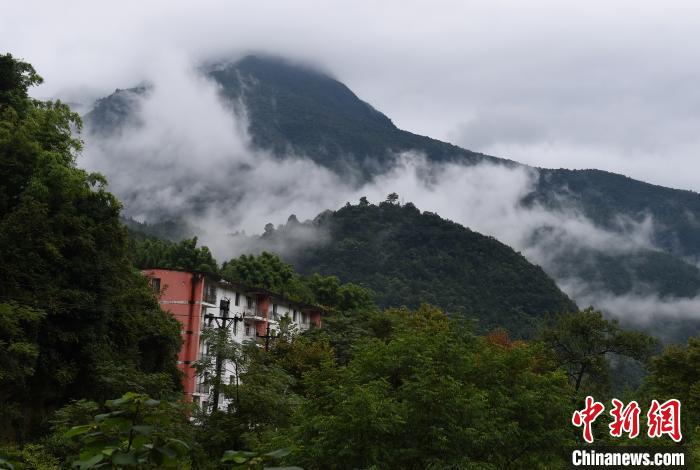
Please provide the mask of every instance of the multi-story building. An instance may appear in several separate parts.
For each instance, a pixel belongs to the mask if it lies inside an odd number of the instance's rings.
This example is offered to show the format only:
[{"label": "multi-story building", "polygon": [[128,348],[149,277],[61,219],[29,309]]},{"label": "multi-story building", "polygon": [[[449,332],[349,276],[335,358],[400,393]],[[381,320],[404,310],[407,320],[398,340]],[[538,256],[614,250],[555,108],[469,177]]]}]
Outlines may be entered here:
[{"label": "multi-story building", "polygon": [[[142,270],[157,294],[162,309],[172,314],[182,325],[182,345],[178,358],[178,365],[183,373],[183,385],[186,397],[206,409],[210,388],[196,372],[193,365],[203,354],[207,354],[207,346],[201,339],[202,332],[212,316],[219,316],[222,305],[227,305],[229,318],[239,320],[229,320],[228,334],[235,342],[254,341],[264,345],[265,337],[274,335],[279,329],[279,321],[286,316],[301,332],[313,326],[320,327],[322,312],[319,308],[292,301],[280,294],[225,281],[211,273],[154,268]],[[222,366],[222,380],[235,381],[235,371],[230,363]]]}]

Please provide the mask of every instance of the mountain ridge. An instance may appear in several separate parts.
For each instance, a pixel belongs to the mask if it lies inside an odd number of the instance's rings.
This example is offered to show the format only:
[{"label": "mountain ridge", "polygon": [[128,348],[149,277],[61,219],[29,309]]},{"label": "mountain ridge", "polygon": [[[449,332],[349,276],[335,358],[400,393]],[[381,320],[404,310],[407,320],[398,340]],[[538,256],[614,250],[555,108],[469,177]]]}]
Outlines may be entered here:
[{"label": "mountain ridge", "polygon": [[[220,96],[236,110],[245,109],[252,144],[282,158],[288,155],[304,157],[360,185],[379,177],[394,168],[401,152],[414,151],[424,155],[429,163],[455,163],[469,166],[485,162],[510,168],[533,168],[513,161],[485,155],[399,129],[389,118],[361,99],[337,79],[305,66],[301,68],[293,62],[271,57],[250,56],[236,62],[220,63],[200,69],[218,86]],[[611,260],[604,245],[589,257],[602,261],[599,268],[615,267],[591,280],[601,285],[600,279],[612,279],[616,271],[635,269],[629,279],[649,279],[660,284],[665,295],[688,297],[694,290],[696,276],[686,279],[672,277],[694,272],[693,268],[700,260],[700,195],[693,191],[674,189],[635,180],[627,176],[596,169],[579,170],[538,168],[532,190],[518,202],[524,208],[542,207],[551,212],[580,214],[598,229],[627,237],[650,219],[653,223],[645,250],[662,251],[675,259],[630,251],[624,256]],[[114,99],[116,109],[130,105],[129,95],[122,92],[101,100],[102,109],[96,109],[85,117],[87,122],[100,123],[100,114],[109,110],[108,102]],[[588,267],[580,268],[561,260],[554,260],[571,273],[586,275]],[[118,122],[108,122],[114,132],[129,123],[128,113]],[[618,294],[626,292],[618,286],[610,286],[611,293]],[[632,285],[631,294],[641,286],[622,282],[618,285]],[[673,274],[669,277],[664,273],[673,266]],[[561,257],[571,256],[570,252],[563,251]],[[637,255],[641,261],[630,261]],[[644,271],[654,271],[648,277]]]},{"label": "mountain ridge", "polygon": [[[365,181],[391,169],[401,151],[421,151],[430,162],[456,162],[468,164],[487,162],[514,167],[527,165],[470,151],[444,142],[398,129],[390,119],[359,98],[341,82],[320,72],[271,56],[248,56],[237,62],[206,67],[210,78],[219,85],[222,96],[230,102],[242,102],[246,108],[253,144],[282,155],[291,150],[341,174],[355,175],[357,169]],[[693,191],[670,188],[641,181],[608,171],[593,169],[582,170],[538,168],[538,176],[534,190],[522,200],[525,205],[539,204],[552,209],[562,209],[562,197],[597,224],[607,229],[616,230],[616,217],[620,214],[640,222],[649,214],[658,221],[654,241],[662,249],[680,257],[700,262],[700,195]],[[130,89],[120,90],[98,101],[92,111],[84,115],[88,131],[103,135],[120,130],[135,113],[135,96],[145,96],[147,87],[140,85]],[[336,100],[323,100],[335,96]]]}]

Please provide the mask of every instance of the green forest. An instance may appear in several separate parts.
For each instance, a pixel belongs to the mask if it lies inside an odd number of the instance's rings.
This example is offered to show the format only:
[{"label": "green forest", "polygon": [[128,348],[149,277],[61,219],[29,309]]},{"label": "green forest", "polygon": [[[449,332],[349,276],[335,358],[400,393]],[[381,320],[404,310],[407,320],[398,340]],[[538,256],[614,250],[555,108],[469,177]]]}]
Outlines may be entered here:
[{"label": "green forest", "polygon": [[[675,446],[700,456],[700,338],[663,348],[645,333],[623,329],[593,309],[578,310],[549,280],[513,251],[492,239],[454,234],[449,225],[391,198],[376,207],[363,203],[342,209],[337,223],[366,227],[364,241],[335,253],[315,255],[299,272],[274,253],[241,256],[219,264],[195,239],[171,242],[131,234],[121,221],[121,204],[106,188],[106,178],[79,168],[81,119],[65,103],[31,99],[29,89],[43,81],[31,65],[6,53],[0,57],[0,469],[134,468],[223,469],[299,468],[310,469],[565,469],[570,448],[583,445],[580,429],[571,425],[572,413],[582,407],[587,394],[607,404],[613,397],[642,404],[674,398],[683,402],[682,441],[677,444],[668,438],[613,438],[607,433],[608,413],[595,422],[596,444]],[[232,405],[221,411],[200,410],[184,400],[175,356],[180,347],[180,324],[164,311],[138,268],[148,266],[210,271],[226,279],[279,292],[291,298],[321,306],[327,312],[323,327],[301,333],[285,322],[268,351],[253,342],[238,344],[209,331],[212,349],[195,365],[202,374],[211,377],[212,354],[240,366],[240,381],[217,384]],[[391,253],[415,245],[431,251],[431,243],[455,245],[456,253],[483,270],[473,283],[489,295],[481,304],[458,299],[460,272],[437,272],[441,262],[390,269]],[[371,223],[378,216],[428,224],[423,240],[400,239],[385,254],[371,244]],[[622,360],[640,363],[646,375],[640,386],[613,393],[611,372]],[[508,304],[528,304],[527,336],[519,323],[499,322]],[[374,258],[379,276],[353,284],[345,270]],[[516,268],[534,279],[514,291],[503,285]],[[425,280],[420,292],[406,293],[406,272]],[[453,303],[439,304],[436,283],[440,276]]]},{"label": "green forest", "polygon": [[[357,205],[348,204],[335,212],[328,211],[306,224],[329,241],[309,244],[288,259],[298,271],[305,274],[337,275],[341,280],[355,282],[369,287],[375,292],[378,305],[383,308],[405,306],[416,308],[426,302],[439,307],[452,314],[477,320],[477,330],[484,332],[496,327],[504,327],[517,337],[531,337],[539,322],[547,315],[576,310],[576,306],[540,267],[532,264],[507,245],[429,212],[421,212],[413,203],[400,204],[395,193],[379,204],[371,204],[363,197]],[[268,230],[261,238],[264,243],[283,242],[292,237],[298,223],[292,221],[276,230]]]}]

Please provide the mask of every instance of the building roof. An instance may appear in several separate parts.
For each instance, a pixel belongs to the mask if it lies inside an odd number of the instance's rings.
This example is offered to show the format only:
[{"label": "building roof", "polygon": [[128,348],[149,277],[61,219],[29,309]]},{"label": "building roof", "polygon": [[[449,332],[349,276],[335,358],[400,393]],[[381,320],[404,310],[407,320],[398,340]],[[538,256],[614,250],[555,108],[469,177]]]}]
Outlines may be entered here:
[{"label": "building roof", "polygon": [[152,270],[169,271],[190,274],[198,274],[213,280],[223,286],[229,286],[237,288],[247,295],[263,295],[298,306],[302,310],[310,310],[325,313],[325,310],[319,306],[293,300],[288,298],[281,294],[270,291],[264,288],[247,286],[243,284],[227,280],[216,274],[211,272],[195,270],[188,270],[159,267],[148,267],[140,270],[143,272]]}]

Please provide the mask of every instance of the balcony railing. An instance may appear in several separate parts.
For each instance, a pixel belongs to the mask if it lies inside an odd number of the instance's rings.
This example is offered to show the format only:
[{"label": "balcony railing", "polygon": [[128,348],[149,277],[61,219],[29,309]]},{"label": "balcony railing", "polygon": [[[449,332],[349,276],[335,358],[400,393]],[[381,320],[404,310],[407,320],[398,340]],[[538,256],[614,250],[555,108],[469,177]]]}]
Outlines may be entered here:
[{"label": "balcony railing", "polygon": [[265,316],[261,309],[259,307],[255,306],[256,307],[244,307],[244,311],[246,318],[251,318],[261,320],[265,320]]}]

